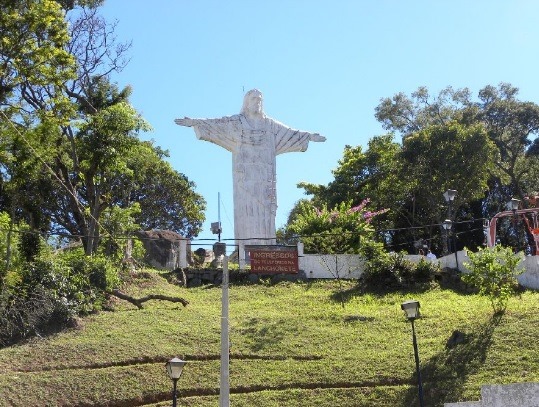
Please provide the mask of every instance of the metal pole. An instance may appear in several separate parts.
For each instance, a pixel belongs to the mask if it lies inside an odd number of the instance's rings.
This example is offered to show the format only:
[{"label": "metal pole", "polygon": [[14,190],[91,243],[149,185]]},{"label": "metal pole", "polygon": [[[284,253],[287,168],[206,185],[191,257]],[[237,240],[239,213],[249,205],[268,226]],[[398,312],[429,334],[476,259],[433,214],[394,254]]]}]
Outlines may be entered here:
[{"label": "metal pole", "polygon": [[414,321],[415,320],[411,319],[412,330],[413,336],[413,343],[416,368],[418,383],[418,387],[419,403],[420,407],[424,407],[423,392],[421,376],[420,369],[420,365],[418,349],[416,336],[415,332]]},{"label": "metal pole", "polygon": [[221,240],[221,225],[220,208],[220,201],[221,203],[220,196],[220,192],[218,192],[218,222],[219,226],[218,235],[218,242],[222,241]]},{"label": "metal pole", "polygon": [[221,359],[220,382],[220,390],[219,407],[229,407],[230,403],[229,362],[229,300],[228,285],[229,287],[228,257],[225,253],[223,261],[222,292],[222,305],[221,328]]},{"label": "metal pole", "polygon": [[173,379],[173,390],[172,407],[177,407],[177,383],[178,379]]},{"label": "metal pole", "polygon": [[443,256],[445,256],[449,254],[449,239],[448,234],[449,236],[449,232],[444,226],[443,231],[444,235],[443,252]]}]

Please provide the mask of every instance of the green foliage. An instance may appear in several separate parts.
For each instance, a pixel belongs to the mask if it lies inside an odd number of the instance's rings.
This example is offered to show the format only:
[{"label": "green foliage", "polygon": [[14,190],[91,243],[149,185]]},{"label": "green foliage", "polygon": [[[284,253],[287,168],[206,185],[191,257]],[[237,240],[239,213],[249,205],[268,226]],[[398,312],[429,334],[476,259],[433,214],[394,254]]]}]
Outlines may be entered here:
[{"label": "green foliage", "polygon": [[393,252],[389,253],[384,250],[383,244],[371,241],[363,244],[361,248],[361,253],[365,261],[365,268],[362,277],[362,285],[368,290],[380,291],[391,290],[414,287],[420,287],[432,281],[434,275],[439,269],[438,264],[422,259],[416,264],[406,259],[403,252],[397,253]]},{"label": "green foliage", "polygon": [[206,203],[203,197],[195,191],[195,184],[184,175],[176,171],[164,158],[169,154],[149,142],[141,142],[131,150],[127,160],[127,165],[134,171],[120,180],[122,185],[118,188],[126,193],[126,200],[137,202],[140,206],[140,212],[136,217],[136,221],[145,230],[155,229],[170,230],[189,238],[198,235],[201,229],[204,218]]},{"label": "green foliage", "polygon": [[524,271],[517,269],[517,266],[522,259],[522,253],[514,254],[511,248],[498,245],[491,248],[481,248],[475,253],[469,253],[470,262],[463,264],[470,269],[470,273],[462,276],[463,281],[476,287],[481,295],[488,297],[492,306],[494,313],[500,313],[506,310],[509,298],[515,293],[518,283],[515,277]]},{"label": "green foliage", "polygon": [[385,210],[372,212],[367,209],[368,199],[353,207],[351,202],[343,202],[330,209],[325,205],[320,209],[305,201],[297,213],[295,218],[287,227],[286,234],[294,236],[304,243],[304,249],[306,253],[358,253],[362,240],[371,237],[373,230],[370,223],[375,216],[385,212]]},{"label": "green foliage", "polygon": [[43,242],[38,234],[34,232],[28,231],[24,231],[20,236],[18,247],[21,255],[26,262],[30,262],[34,260],[39,254],[41,250]]},{"label": "green foliage", "polygon": [[[104,241],[102,251],[107,256],[119,261],[123,258],[128,244],[131,244],[127,237],[132,235],[135,231],[140,230],[140,226],[135,222],[135,218],[140,212],[140,206],[137,202],[130,206],[123,208],[119,206],[111,206],[103,215],[100,224],[103,230],[102,234],[104,235],[103,240]],[[121,239],[114,238],[120,235]]]},{"label": "green foliage", "polygon": [[[12,250],[9,274],[4,272],[0,293],[0,344],[7,344],[34,335],[65,327],[76,317],[100,310],[105,299],[105,292],[119,285],[118,262],[113,263],[112,257],[102,255],[86,256],[81,248],[55,252],[35,233],[30,232],[25,225],[14,229],[12,241],[20,250]],[[5,214],[0,213],[0,233],[1,243],[5,244],[4,233],[7,229],[2,228],[2,224],[9,224],[9,217]],[[2,247],[2,256],[6,255],[6,248]],[[1,270],[6,270],[3,264]]]},{"label": "green foliage", "polygon": [[101,308],[104,297],[104,291],[117,287],[119,280],[117,269],[110,259],[102,255],[86,256],[81,249],[73,249],[58,253],[45,253],[37,259],[25,264],[22,273],[22,279],[19,287],[28,294],[42,288],[47,291],[48,295],[64,307],[66,317],[71,318],[78,315],[85,314]]},{"label": "green foliage", "polygon": [[[483,197],[489,175],[492,169],[495,156],[495,145],[488,137],[483,125],[477,124],[470,126],[452,121],[446,124],[430,126],[405,138],[403,145],[402,158],[406,164],[408,178],[415,181],[416,200],[421,197],[420,203],[425,205],[438,203],[444,191],[454,186],[459,186],[457,200],[473,200]],[[439,213],[434,212],[430,219],[439,219]]]},{"label": "green foliage", "polygon": [[[490,189],[486,201],[491,201],[500,195],[504,197],[503,201],[507,202],[513,194],[523,198],[525,194],[536,191],[539,187],[537,180],[537,158],[539,150],[539,106],[535,103],[517,100],[518,89],[508,83],[501,83],[497,86],[488,85],[478,91],[477,101],[472,100],[472,94],[468,88],[454,89],[450,87],[445,88],[437,95],[430,95],[426,87],[421,87],[409,97],[400,92],[391,98],[384,98],[376,108],[376,117],[386,129],[400,133],[404,138],[433,126],[444,126],[452,121],[456,121],[464,126],[479,124],[483,125],[496,150],[496,165],[490,168]],[[499,212],[502,207],[498,206],[489,210],[494,213]],[[459,188],[456,183],[452,188]]]},{"label": "green foliage", "polygon": [[54,293],[39,285],[29,292],[25,291],[9,289],[4,289],[0,291],[0,346],[5,346],[35,335],[40,335],[52,332],[64,328],[70,319],[69,311],[65,304],[59,301],[55,298]]},{"label": "green foliage", "polygon": [[6,284],[9,284],[9,280],[18,280],[18,272],[22,263],[22,257],[19,251],[19,240],[20,236],[19,231],[19,225],[12,223],[10,216],[7,213],[0,211],[0,292]]},{"label": "green foliage", "polygon": [[343,157],[339,160],[337,168],[332,171],[334,178],[327,186],[304,183],[298,185],[305,189],[306,193],[313,196],[313,203],[318,206],[325,204],[331,207],[343,201],[351,201],[354,206],[367,198],[381,207],[388,207],[397,198],[401,191],[407,191],[401,183],[405,181],[400,175],[400,163],[398,159],[401,149],[401,144],[394,141],[393,134],[372,137],[368,143],[368,147],[365,151],[362,146],[352,146],[346,145],[343,152]]},{"label": "green foliage", "polygon": [[[36,86],[48,88],[50,101],[62,99],[62,93],[55,93],[64,82],[74,76],[74,58],[65,48],[69,38],[67,27],[63,12],[57,2],[52,0],[30,0],[26,1],[1,1],[0,6],[0,54],[2,58],[2,69],[0,73],[0,101],[2,105],[8,104],[19,105],[24,103],[28,86]],[[9,108],[1,111],[8,114],[18,112]]]},{"label": "green foliage", "polygon": [[[5,212],[0,211],[0,253],[1,259],[5,262],[8,250],[8,235],[11,225],[10,216]],[[5,267],[1,267],[0,269],[5,269]]]},{"label": "green foliage", "polygon": [[[173,230],[189,237],[198,235],[204,219],[205,200],[194,192],[195,185],[166,162],[162,150],[138,139],[138,133],[152,129],[129,102],[131,87],[120,88],[110,81],[109,73],[121,70],[127,60],[124,54],[129,48],[129,44],[116,44],[113,25],[108,24],[94,9],[103,3],[95,0],[75,1],[29,0],[24,2],[5,2],[0,5],[0,53],[4,68],[0,70],[0,105],[2,116],[17,124],[16,128],[5,120],[0,120],[0,184],[2,191],[0,209],[15,214],[16,222],[24,218],[32,230],[51,230],[81,236],[87,255],[98,253],[103,242],[108,253],[119,252],[120,243],[111,236],[129,234],[135,222],[142,228],[156,227]],[[68,27],[65,11],[78,7],[74,19]],[[31,243],[27,242],[25,256],[32,257]],[[71,40],[67,28],[72,30]]]}]

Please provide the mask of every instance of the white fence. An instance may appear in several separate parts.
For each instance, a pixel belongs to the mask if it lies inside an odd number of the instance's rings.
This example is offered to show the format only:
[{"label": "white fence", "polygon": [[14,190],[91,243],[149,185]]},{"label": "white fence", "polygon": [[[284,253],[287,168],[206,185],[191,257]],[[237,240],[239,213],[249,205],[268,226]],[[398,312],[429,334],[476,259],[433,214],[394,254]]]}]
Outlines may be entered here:
[{"label": "white fence", "polygon": [[[364,262],[359,255],[325,255],[303,254],[301,245],[298,246],[299,260],[299,268],[305,272],[307,278],[332,278],[355,279],[359,278],[364,271]],[[525,287],[533,289],[539,289],[539,256],[526,256],[519,265],[519,268],[527,270],[521,274],[517,278],[520,284]],[[430,261],[439,263],[442,268],[456,268],[465,273],[470,271],[463,264],[470,261],[465,251],[460,251],[437,259],[430,260]],[[415,263],[419,262],[425,256],[415,255],[407,255],[406,258]]]}]

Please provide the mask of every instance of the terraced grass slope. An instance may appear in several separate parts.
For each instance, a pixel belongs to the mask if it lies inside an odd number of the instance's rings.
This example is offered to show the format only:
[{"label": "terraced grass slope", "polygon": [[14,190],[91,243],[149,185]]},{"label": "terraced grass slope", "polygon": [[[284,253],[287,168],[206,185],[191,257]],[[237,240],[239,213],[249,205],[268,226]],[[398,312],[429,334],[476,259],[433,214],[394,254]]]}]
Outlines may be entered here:
[{"label": "terraced grass slope", "polygon": [[[282,407],[287,406],[348,407],[417,406],[415,369],[410,326],[399,307],[402,302],[413,297],[421,302],[422,317],[416,325],[427,406],[442,406],[444,402],[478,399],[481,384],[539,381],[539,292],[526,292],[510,301],[508,311],[500,318],[494,318],[487,299],[433,286],[429,291],[380,295],[356,293],[353,282],[345,282],[345,304],[341,305],[337,281],[317,281],[309,283],[281,283],[277,285],[239,285],[230,287],[230,333],[231,347],[230,380],[232,406]],[[178,385],[180,406],[214,407],[218,405],[219,381],[221,289],[217,286],[186,289],[169,283],[165,273],[147,271],[135,275],[125,291],[137,297],[152,293],[182,297],[189,301],[189,306],[163,301],[150,301],[140,310],[125,301],[113,300],[112,309],[82,319],[77,327],[59,334],[0,349],[0,406],[170,406],[172,385],[165,372],[164,363],[175,355],[188,361]],[[445,345],[455,329],[463,334],[464,342],[449,349]]]}]

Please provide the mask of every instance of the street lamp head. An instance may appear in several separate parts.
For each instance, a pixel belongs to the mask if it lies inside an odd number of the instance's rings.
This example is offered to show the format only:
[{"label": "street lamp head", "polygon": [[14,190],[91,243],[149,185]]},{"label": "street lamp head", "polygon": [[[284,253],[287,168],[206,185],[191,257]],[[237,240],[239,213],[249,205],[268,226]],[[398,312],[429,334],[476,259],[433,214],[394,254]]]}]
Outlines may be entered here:
[{"label": "street lamp head", "polygon": [[452,224],[453,222],[449,219],[447,219],[443,221],[442,225],[445,230],[450,230],[452,228]]},{"label": "street lamp head", "polygon": [[512,211],[517,211],[519,207],[520,201],[519,199],[513,198],[507,203],[507,207]]},{"label": "street lamp head", "polygon": [[175,357],[167,362],[165,366],[166,366],[167,372],[169,376],[172,380],[177,380],[180,378],[184,366],[187,362]]},{"label": "street lamp head", "polygon": [[457,192],[456,190],[448,189],[443,195],[445,199],[446,202],[451,202],[455,199]]},{"label": "street lamp head", "polygon": [[410,320],[414,320],[419,317],[419,311],[420,305],[419,301],[415,300],[410,300],[401,304],[401,308],[405,313],[408,319]]}]

